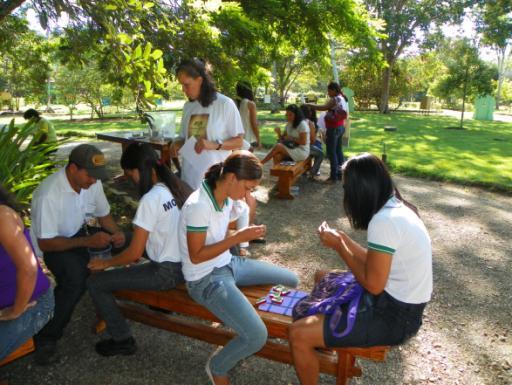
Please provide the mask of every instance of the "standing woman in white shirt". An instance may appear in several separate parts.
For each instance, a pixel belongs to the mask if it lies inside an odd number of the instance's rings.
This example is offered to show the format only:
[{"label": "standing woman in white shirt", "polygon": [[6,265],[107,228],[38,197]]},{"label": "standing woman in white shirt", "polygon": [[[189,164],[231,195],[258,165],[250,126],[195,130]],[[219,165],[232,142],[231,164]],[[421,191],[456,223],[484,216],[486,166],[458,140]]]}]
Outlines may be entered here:
[{"label": "standing woman in white shirt", "polygon": [[[87,282],[88,289],[99,314],[106,323],[111,339],[102,340],[95,345],[97,353],[104,356],[123,355],[133,354],[137,348],[129,327],[116,304],[113,291],[126,289],[147,290],[168,290],[174,288],[179,282],[184,282],[181,270],[180,255],[178,240],[178,229],[180,210],[192,190],[169,170],[167,166],[160,161],[154,149],[149,144],[131,143],[121,156],[121,166],[126,174],[138,187],[141,198],[133,221],[134,227],[131,243],[124,251],[110,259],[92,259],[87,266],[97,273],[90,276]],[[101,271],[113,266],[124,266],[134,263],[142,257],[144,249],[150,259],[148,263],[106,271]]]},{"label": "standing woman in white shirt", "polygon": [[231,151],[242,148],[244,132],[239,112],[233,100],[218,92],[212,79],[203,62],[197,58],[181,62],[176,71],[176,75],[188,100],[184,105],[180,133],[181,138],[173,142],[172,151],[174,157],[178,149],[188,140],[194,137],[196,141],[194,150],[199,154],[206,150],[209,160],[201,164],[192,164],[183,158],[181,178],[195,190],[199,187],[206,171],[214,164],[227,158]]},{"label": "standing woman in white shirt", "polygon": [[263,284],[282,284],[294,288],[298,283],[297,275],[286,269],[267,263],[232,255],[229,250],[233,245],[265,236],[265,226],[249,226],[226,236],[229,223],[235,218],[230,217],[233,201],[244,197],[246,193],[258,185],[262,176],[262,165],[256,156],[248,151],[235,151],[222,163],[216,164],[209,169],[200,188],[191,194],[183,207],[179,231],[179,238],[182,255],[183,273],[187,282],[188,292],[193,299],[207,308],[238,334],[226,346],[212,355],[207,363],[206,370],[213,384],[220,385],[229,384],[228,372],[240,361],[260,350],[267,341],[267,329],[257,312],[238,287]]},{"label": "standing woman in white shirt", "polygon": [[[342,231],[331,228],[324,221],[319,228],[319,237],[324,246],[335,250],[351,271],[357,281],[364,290],[355,311],[356,316],[350,332],[344,333],[351,323],[347,316],[336,319],[336,312],[330,315],[316,314],[300,319],[290,326],[290,340],[295,368],[302,385],[316,385],[318,380],[319,363],[315,353],[315,348],[336,347],[365,347],[383,345],[398,345],[417,333],[422,323],[423,311],[432,294],[432,254],[430,237],[414,206],[403,200],[398,192],[384,163],[374,155],[366,153],[349,159],[343,167],[344,209],[353,228],[367,230],[367,248],[363,247]],[[335,273],[319,272],[318,279],[325,277],[317,286],[328,282]],[[342,314],[347,314],[349,309],[346,304],[340,306]]]},{"label": "standing woman in white shirt", "polygon": [[260,135],[257,119],[257,113],[256,104],[254,101],[254,96],[250,85],[243,82],[239,82],[236,87],[236,90],[238,98],[238,106],[245,134],[245,140],[250,144],[252,148],[258,148],[261,146]]}]

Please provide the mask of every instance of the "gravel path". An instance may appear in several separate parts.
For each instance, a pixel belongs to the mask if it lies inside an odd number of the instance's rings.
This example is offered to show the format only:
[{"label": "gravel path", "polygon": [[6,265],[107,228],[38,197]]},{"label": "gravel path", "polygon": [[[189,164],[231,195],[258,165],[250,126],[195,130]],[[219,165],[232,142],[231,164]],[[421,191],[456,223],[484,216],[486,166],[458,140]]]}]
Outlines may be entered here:
[{"label": "gravel path", "polygon": [[[480,384],[499,385],[512,384],[512,279],[510,236],[512,232],[512,199],[508,196],[451,184],[396,176],[396,181],[403,195],[418,206],[432,238],[434,254],[434,296],[426,310],[425,323],[417,336],[403,346],[391,350],[385,363],[359,362],[363,370],[363,378],[352,380],[352,384]],[[30,355],[0,369],[0,378],[9,377],[11,385],[108,385],[207,385],[208,381],[203,366],[213,346],[188,338],[132,322],[133,332],[139,346],[138,354],[128,357],[102,358],[93,351],[97,338],[90,332],[95,318],[90,298],[86,295],[79,304],[59,346],[62,359],[60,364],[47,368],[34,367]],[[301,288],[310,289],[314,270],[344,267],[335,253],[320,247],[315,229],[322,220],[343,229],[364,244],[365,234],[351,230],[342,211],[340,186],[328,186],[301,179],[299,197],[291,202],[268,198],[269,189],[276,183],[267,174],[258,193],[259,199],[258,220],[268,226],[267,244],[252,247],[252,257],[286,266],[294,270],[301,278]],[[280,385],[299,384],[292,367],[252,356],[232,372],[232,383],[238,385]],[[112,161],[112,173],[118,173],[119,145],[102,142],[98,144]],[[320,385],[334,385],[334,377],[321,376]],[[72,144],[63,147],[63,157]],[[326,176],[328,165],[321,169]]]}]

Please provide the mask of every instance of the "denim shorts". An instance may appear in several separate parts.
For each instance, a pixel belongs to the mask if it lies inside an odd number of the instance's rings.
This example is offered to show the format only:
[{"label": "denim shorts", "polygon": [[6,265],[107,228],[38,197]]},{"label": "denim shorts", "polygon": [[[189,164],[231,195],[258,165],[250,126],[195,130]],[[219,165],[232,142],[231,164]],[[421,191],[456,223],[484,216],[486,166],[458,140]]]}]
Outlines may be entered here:
[{"label": "denim shorts", "polygon": [[[417,333],[422,324],[422,316],[426,303],[420,304],[409,304],[396,300],[385,291],[377,296],[364,291],[359,304],[355,323],[350,333],[344,337],[338,338],[334,336],[330,326],[331,315],[325,315],[323,328],[325,345],[329,347],[365,347],[385,345],[400,345]],[[346,317],[342,317],[336,328],[338,334],[346,328]],[[346,316],[348,304],[342,307],[343,312]]]}]

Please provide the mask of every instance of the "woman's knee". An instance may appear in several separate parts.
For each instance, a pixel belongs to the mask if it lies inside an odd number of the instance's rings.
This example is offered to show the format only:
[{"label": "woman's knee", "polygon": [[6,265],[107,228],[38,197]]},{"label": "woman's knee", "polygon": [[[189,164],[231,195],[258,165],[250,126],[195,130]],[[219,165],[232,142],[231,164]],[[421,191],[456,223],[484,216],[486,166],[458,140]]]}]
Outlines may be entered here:
[{"label": "woman's knee", "polygon": [[256,352],[260,350],[266,344],[268,336],[268,332],[266,326],[262,323],[252,329],[250,334],[248,343],[248,347],[252,352]]}]

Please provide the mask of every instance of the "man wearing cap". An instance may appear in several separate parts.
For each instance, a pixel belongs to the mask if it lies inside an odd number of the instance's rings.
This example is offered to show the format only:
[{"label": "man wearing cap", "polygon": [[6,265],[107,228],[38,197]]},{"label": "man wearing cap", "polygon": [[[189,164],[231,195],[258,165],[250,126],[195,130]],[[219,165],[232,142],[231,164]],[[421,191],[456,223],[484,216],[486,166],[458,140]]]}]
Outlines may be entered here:
[{"label": "man wearing cap", "polygon": [[[31,237],[37,254],[43,257],[47,267],[54,274],[56,282],[54,318],[35,336],[36,350],[35,361],[39,364],[48,364],[55,361],[56,343],[70,319],[74,308],[82,296],[86,288],[86,279],[89,273],[87,266],[89,259],[88,248],[104,248],[111,245],[115,248],[123,247],[126,241],[125,235],[121,232],[110,214],[110,208],[103,190],[101,179],[106,179],[105,157],[100,150],[90,144],[81,144],[71,151],[67,166],[44,180],[33,194],[31,213]],[[90,235],[86,229],[85,223],[88,216],[98,218],[102,230]]]}]

